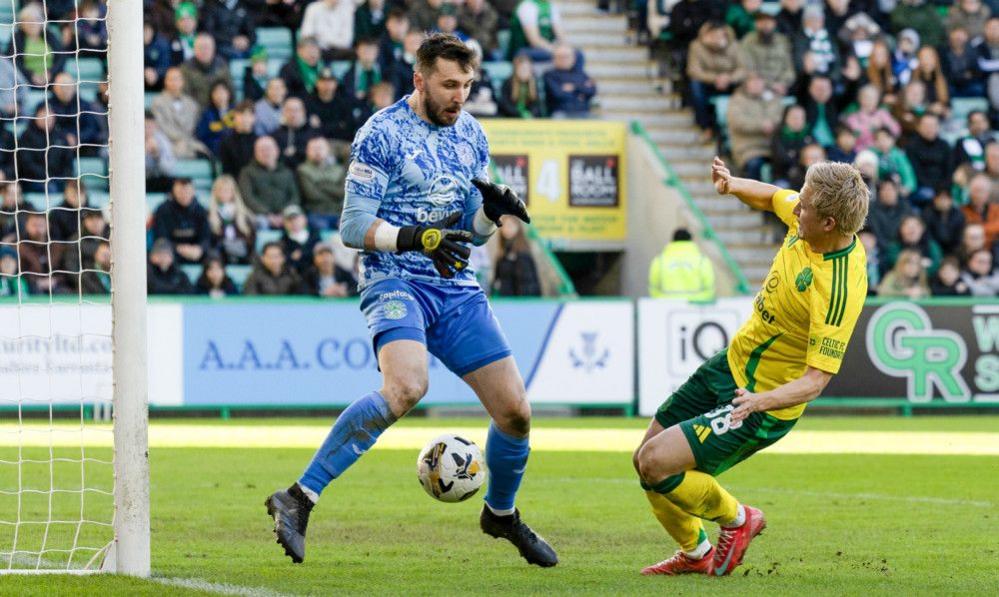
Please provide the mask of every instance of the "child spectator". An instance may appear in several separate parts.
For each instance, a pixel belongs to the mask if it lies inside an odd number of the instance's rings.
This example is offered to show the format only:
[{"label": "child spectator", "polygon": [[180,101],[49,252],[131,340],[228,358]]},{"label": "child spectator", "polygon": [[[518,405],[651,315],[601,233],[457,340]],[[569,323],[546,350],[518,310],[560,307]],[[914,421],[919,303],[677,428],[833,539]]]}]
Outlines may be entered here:
[{"label": "child spectator", "polygon": [[221,175],[213,182],[208,212],[208,221],[212,236],[212,244],[225,264],[250,264],[255,241],[255,230],[253,224],[253,215],[244,203],[234,179],[228,175]]},{"label": "child spectator", "polygon": [[899,183],[899,190],[903,196],[907,196],[915,190],[917,182],[914,170],[906,154],[895,146],[895,136],[886,127],[878,130],[875,137],[875,145],[871,148],[878,158],[878,179],[892,178]]},{"label": "child spectator", "polygon": [[287,264],[300,275],[312,264],[314,247],[321,241],[318,231],[309,227],[304,211],[297,205],[290,205],[283,210],[284,228],[280,243],[287,260]]},{"label": "child spectator", "polygon": [[168,199],[155,210],[153,218],[152,231],[154,240],[164,238],[170,241],[176,252],[179,261],[186,264],[199,263],[211,245],[211,234],[205,209],[195,199],[195,189],[191,178],[176,178],[174,182]]},{"label": "child spectator", "polygon": [[212,85],[209,104],[204,111],[196,129],[196,135],[199,141],[205,145],[214,156],[219,156],[220,148],[222,138],[233,122],[233,118],[230,112],[232,108],[232,92],[227,83],[223,81],[218,81]]},{"label": "child spectator", "polygon": [[243,291],[245,295],[288,295],[297,293],[301,285],[300,279],[297,273],[286,265],[286,258],[280,243],[276,242],[269,242],[263,246],[258,262],[254,266],[245,283]]},{"label": "child spectator", "polygon": [[502,85],[499,109],[501,115],[516,118],[534,118],[542,116],[543,110],[537,79],[534,77],[532,60],[526,55],[513,59],[513,73]]},{"label": "child spectator", "polygon": [[856,151],[861,151],[873,145],[875,132],[881,128],[888,128],[897,137],[901,131],[899,125],[887,110],[880,106],[881,94],[875,86],[868,84],[861,88],[858,93],[858,109],[846,117],[844,123],[857,135],[856,146]]},{"label": "child spectator", "polygon": [[147,270],[147,288],[148,294],[153,295],[174,294],[185,295],[193,293],[193,287],[190,281],[181,269],[174,263],[174,250],[170,241],[165,238],[161,238],[154,242],[149,257],[149,264]]},{"label": "child spectator", "polygon": [[999,274],[993,273],[993,256],[990,250],[980,249],[970,255],[961,276],[961,281],[967,285],[972,296],[979,297],[995,297],[999,292]]},{"label": "child spectator", "polygon": [[887,298],[906,298],[912,300],[928,297],[930,293],[926,271],[922,264],[921,255],[915,250],[905,250],[900,253],[893,269],[886,274],[878,286],[878,295]]},{"label": "child spectator", "polygon": [[970,288],[961,278],[961,271],[958,259],[952,256],[948,256],[943,259],[936,275],[931,281],[930,286],[930,291],[932,296],[970,296]]},{"label": "child spectator", "polygon": [[224,260],[218,254],[212,253],[204,259],[202,271],[195,285],[196,294],[206,295],[214,299],[223,298],[227,296],[234,296],[239,294],[235,284],[231,278],[226,274]]}]

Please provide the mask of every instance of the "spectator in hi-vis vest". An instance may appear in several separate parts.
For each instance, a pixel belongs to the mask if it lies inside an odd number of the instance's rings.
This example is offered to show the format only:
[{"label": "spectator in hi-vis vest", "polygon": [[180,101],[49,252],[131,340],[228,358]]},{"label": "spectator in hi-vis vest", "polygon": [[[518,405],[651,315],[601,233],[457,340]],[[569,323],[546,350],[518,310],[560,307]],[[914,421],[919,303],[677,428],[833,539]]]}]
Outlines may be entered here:
[{"label": "spectator in hi-vis vest", "polygon": [[690,232],[683,228],[679,228],[674,232],[673,239],[652,262],[649,271],[649,295],[654,298],[674,298],[703,301],[715,300],[715,277],[712,262],[704,256],[693,241]]}]

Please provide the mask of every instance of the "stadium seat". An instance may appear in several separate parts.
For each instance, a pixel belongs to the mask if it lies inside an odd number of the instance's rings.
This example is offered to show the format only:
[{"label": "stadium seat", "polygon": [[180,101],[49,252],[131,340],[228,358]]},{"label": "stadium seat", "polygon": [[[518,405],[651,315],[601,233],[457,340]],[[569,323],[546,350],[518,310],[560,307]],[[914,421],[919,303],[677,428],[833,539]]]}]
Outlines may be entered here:
[{"label": "stadium seat", "polygon": [[107,78],[102,61],[96,58],[79,58],[76,62],[76,67],[71,63],[67,65],[66,70],[78,81],[103,81]]},{"label": "stadium seat", "polygon": [[347,60],[331,61],[329,65],[333,73],[337,78],[342,80],[343,77],[349,69],[351,65],[351,61]]},{"label": "stadium seat", "polygon": [[294,52],[292,41],[292,35],[289,29],[282,27],[261,27],[256,30],[257,38],[257,44],[266,48],[267,52],[269,58],[286,59],[290,58]]},{"label": "stadium seat", "polygon": [[210,182],[214,175],[210,161],[203,159],[192,159],[188,160],[177,160],[174,174],[178,177],[188,177],[195,180],[200,179],[206,179]]},{"label": "stadium seat", "polygon": [[93,207],[103,210],[110,207],[110,196],[108,192],[104,191],[90,191],[88,188],[87,194],[90,205]]},{"label": "stadium seat", "polygon": [[191,282],[192,284],[196,283],[201,274],[202,266],[197,264],[184,264],[180,265],[181,269]]},{"label": "stadium seat", "polygon": [[252,268],[250,265],[230,265],[226,266],[226,272],[233,282],[241,292],[246,280],[251,272]]},{"label": "stadium seat", "polygon": [[62,202],[61,196],[54,194],[49,194],[42,192],[25,192],[24,197],[25,201],[35,209],[42,210],[50,208]]},{"label": "stadium seat", "polygon": [[258,230],[256,236],[256,253],[261,253],[263,246],[268,243],[280,240],[282,234],[282,230],[273,230],[267,229],[265,230]]},{"label": "stadium seat", "polygon": [[146,193],[146,203],[148,212],[150,215],[155,212],[158,207],[166,200],[166,193]]},{"label": "stadium seat", "polygon": [[144,107],[146,110],[150,109],[152,103],[155,98],[158,94],[154,92],[144,92]]},{"label": "stadium seat", "polygon": [[7,48],[12,37],[13,27],[10,17],[0,16],[0,41],[0,48]]},{"label": "stadium seat", "polygon": [[19,109],[19,115],[32,115],[39,105],[45,101],[46,94],[44,90],[31,87],[27,88],[26,104],[23,109]]},{"label": "stadium seat", "polygon": [[508,52],[511,38],[511,31],[508,29],[501,29],[496,32],[496,37],[499,50],[502,56],[506,57]]},{"label": "stadium seat", "polygon": [[505,61],[499,62],[482,62],[482,69],[487,73],[491,80],[495,97],[500,97],[503,83],[513,74],[513,67],[512,62]]},{"label": "stadium seat", "polygon": [[987,113],[989,108],[988,100],[985,98],[974,97],[966,98],[955,98],[951,98],[951,120],[955,121],[961,128],[965,127],[968,114],[977,110],[983,111]]},{"label": "stadium seat", "polygon": [[95,157],[81,157],[78,161],[77,175],[81,177],[88,190],[95,190],[106,191],[109,185],[108,172],[108,166],[103,158]]}]

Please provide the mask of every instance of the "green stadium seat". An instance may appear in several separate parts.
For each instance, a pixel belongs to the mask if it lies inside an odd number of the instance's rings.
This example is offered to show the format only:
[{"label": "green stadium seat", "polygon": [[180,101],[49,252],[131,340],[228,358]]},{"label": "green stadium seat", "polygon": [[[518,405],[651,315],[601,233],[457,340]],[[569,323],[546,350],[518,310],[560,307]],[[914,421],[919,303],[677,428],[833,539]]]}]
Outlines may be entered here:
[{"label": "green stadium seat", "polygon": [[88,190],[94,191],[96,190],[105,191],[109,188],[108,169],[107,164],[103,158],[95,157],[81,157],[78,161],[77,175],[81,177],[81,179]]},{"label": "green stadium seat", "polygon": [[210,182],[214,175],[210,161],[203,159],[193,159],[189,160],[177,160],[174,174],[178,177],[188,177],[195,180],[200,179],[206,179]]},{"label": "green stadium seat", "polygon": [[44,102],[46,97],[46,92],[40,89],[29,87],[27,91],[25,103],[26,105],[22,108],[19,107],[18,115],[33,115],[38,106]]},{"label": "green stadium seat", "polygon": [[342,80],[344,76],[351,66],[351,61],[347,60],[340,60],[336,61],[333,61],[328,64],[333,73],[338,79]]},{"label": "green stadium seat", "polygon": [[181,269],[191,282],[192,284],[196,283],[199,278],[201,274],[202,266],[197,264],[182,264],[180,267]]},{"label": "green stadium seat", "polygon": [[280,240],[282,234],[282,230],[274,230],[266,229],[264,230],[258,230],[256,234],[256,253],[261,253],[263,246],[268,243]]},{"label": "green stadium seat", "polygon": [[103,81],[107,79],[102,61],[96,58],[79,58],[76,62],[76,67],[71,63],[67,65],[66,70],[78,81]]},{"label": "green stadium seat", "polygon": [[972,97],[970,98],[951,98],[951,107],[952,109],[950,119],[956,123],[961,129],[965,128],[967,117],[970,113],[977,110],[987,112],[989,108],[988,100],[986,98]]},{"label": "green stadium seat", "polygon": [[154,92],[144,92],[144,109],[149,110],[153,101],[158,94]]},{"label": "green stadium seat", "polygon": [[497,31],[497,43],[502,56],[507,56],[511,38],[511,31],[507,29]]},{"label": "green stadium seat", "polygon": [[252,266],[248,265],[230,265],[226,266],[226,272],[233,282],[241,292],[247,278],[252,270]]},{"label": "green stadium seat", "polygon": [[110,206],[110,196],[108,192],[102,191],[92,191],[88,189],[87,194],[89,199],[90,205],[103,210]]},{"label": "green stadium seat", "polygon": [[709,101],[714,105],[715,111],[716,122],[720,130],[727,131],[727,116],[728,104],[730,99],[730,95],[716,95]]},{"label": "green stadium seat", "polygon": [[12,20],[6,18],[0,15],[0,49],[7,49],[13,34],[13,29]]},{"label": "green stadium seat", "polygon": [[482,68],[488,75],[492,82],[495,98],[500,96],[503,83],[513,74],[513,67],[512,62],[505,61],[499,62],[482,62]]},{"label": "green stadium seat", "polygon": [[250,63],[250,61],[245,59],[233,59],[229,61],[229,69],[231,78],[234,82],[238,80],[241,82],[246,68]]},{"label": "green stadium seat", "polygon": [[166,200],[166,193],[146,193],[146,204],[149,215],[155,212],[158,207]]},{"label": "green stadium seat", "polygon": [[257,38],[257,44],[266,48],[269,58],[273,58],[286,59],[292,56],[294,52],[292,41],[292,34],[289,29],[282,27],[263,27],[256,30]]},{"label": "green stadium seat", "polygon": [[24,195],[24,200],[36,209],[42,210],[56,206],[62,201],[62,196],[55,194],[49,194],[42,192],[26,192]]}]

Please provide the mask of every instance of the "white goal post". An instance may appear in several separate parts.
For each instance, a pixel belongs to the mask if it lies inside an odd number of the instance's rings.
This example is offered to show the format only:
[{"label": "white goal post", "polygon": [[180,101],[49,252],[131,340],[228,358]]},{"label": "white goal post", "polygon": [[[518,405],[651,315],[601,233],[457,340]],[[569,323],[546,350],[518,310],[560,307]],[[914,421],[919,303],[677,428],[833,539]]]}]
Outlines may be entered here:
[{"label": "white goal post", "polygon": [[[114,573],[148,578],[151,573],[148,444],[146,289],[146,225],[142,0],[108,0],[99,4],[75,0],[74,10],[63,15],[52,14],[46,0],[0,0],[0,159],[5,176],[0,177],[0,574],[69,574]],[[107,109],[98,93],[107,82]],[[111,425],[100,417],[111,411]],[[70,100],[61,92],[74,87]]]}]

